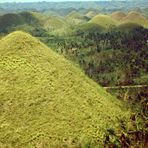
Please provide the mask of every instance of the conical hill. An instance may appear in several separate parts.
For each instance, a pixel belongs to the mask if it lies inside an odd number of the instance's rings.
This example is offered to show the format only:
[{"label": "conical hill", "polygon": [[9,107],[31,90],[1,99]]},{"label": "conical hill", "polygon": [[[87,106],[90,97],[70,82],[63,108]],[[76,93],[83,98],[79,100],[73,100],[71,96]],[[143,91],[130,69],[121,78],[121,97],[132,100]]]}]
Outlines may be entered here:
[{"label": "conical hill", "polygon": [[45,147],[61,147],[65,144],[69,145],[73,145],[79,141],[83,143],[82,141],[87,142],[87,140],[94,142],[97,141],[100,143],[104,140],[104,135],[107,128],[113,128],[115,131],[120,130],[119,125],[121,120],[126,120],[129,114],[125,109],[121,102],[107,93],[99,86],[90,79],[86,77],[84,73],[63,57],[58,55],[35,38],[28,34],[23,32],[18,31],[8,35],[0,40],[0,116],[0,147]]}]

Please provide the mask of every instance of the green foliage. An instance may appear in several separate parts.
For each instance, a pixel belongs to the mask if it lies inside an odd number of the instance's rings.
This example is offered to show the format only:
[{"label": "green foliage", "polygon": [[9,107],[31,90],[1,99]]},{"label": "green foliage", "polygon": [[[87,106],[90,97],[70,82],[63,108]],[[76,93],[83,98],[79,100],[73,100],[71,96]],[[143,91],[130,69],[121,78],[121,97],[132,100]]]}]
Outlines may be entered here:
[{"label": "green foliage", "polygon": [[19,13],[14,13],[6,14],[2,16],[0,16],[0,33],[8,33],[12,31],[16,28],[18,27],[19,29],[19,27],[23,29],[21,30],[26,30],[24,29],[28,28],[28,30],[32,27],[37,26],[35,27],[39,27],[40,26],[39,21],[36,17],[34,17],[32,13],[28,12],[23,12]]},{"label": "green foliage", "polygon": [[122,23],[124,24],[120,24],[117,28],[118,31],[125,32],[130,32],[130,31],[140,27],[143,25],[139,25],[135,23]]},{"label": "green foliage", "polygon": [[[76,30],[76,34],[80,38],[84,39],[86,44],[81,44],[81,46],[78,46],[79,50],[77,50],[75,54],[71,54],[67,53],[75,61],[79,63],[84,70],[89,76],[100,84],[105,86],[112,85],[119,85],[140,84],[147,84],[147,79],[142,79],[145,81],[137,81],[142,75],[146,75],[147,69],[147,58],[146,60],[147,54],[147,34],[148,30],[138,25],[132,24],[123,25],[119,27],[112,28],[108,31],[101,30],[100,27],[94,24],[88,24],[86,25],[82,25]],[[95,32],[92,28],[96,28],[98,27]]]},{"label": "green foliage", "polygon": [[4,33],[8,32],[8,30],[9,28],[14,26],[23,24],[24,22],[22,18],[20,18],[22,17],[16,14],[6,14],[2,16],[0,16],[0,32],[4,32]]},{"label": "green foliage", "polygon": [[128,124],[129,125],[127,128],[127,123],[124,122],[126,121],[121,120],[120,123],[120,125],[122,129],[119,133],[116,133],[113,128],[109,128],[106,133],[105,136],[104,146],[107,147],[112,147],[110,146],[117,147],[147,147],[148,145],[147,137],[148,135],[147,119],[148,111],[147,105],[148,101],[147,99],[148,93],[148,87],[146,84],[145,86],[139,85],[140,86],[136,86],[116,87],[106,87],[107,91],[114,95],[118,96],[118,98],[123,100],[126,102],[128,102],[128,107],[129,105],[131,109],[132,108],[133,113],[130,118],[131,119]]},{"label": "green foliage", "polygon": [[77,35],[86,36],[90,34],[100,33],[104,30],[106,29],[101,26],[97,24],[93,23],[86,23],[81,25],[77,27],[76,28],[76,33]]}]

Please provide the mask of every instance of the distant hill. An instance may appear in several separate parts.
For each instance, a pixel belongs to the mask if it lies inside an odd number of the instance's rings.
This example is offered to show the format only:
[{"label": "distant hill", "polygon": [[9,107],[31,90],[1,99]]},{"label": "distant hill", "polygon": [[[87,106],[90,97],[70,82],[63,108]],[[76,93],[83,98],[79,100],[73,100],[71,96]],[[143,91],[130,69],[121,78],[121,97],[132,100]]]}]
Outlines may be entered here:
[{"label": "distant hill", "polygon": [[[111,0],[89,1],[88,2],[84,1],[80,0],[82,1],[76,1],[78,2],[73,1],[57,2],[59,3],[51,1],[49,2],[44,1],[40,2],[32,3],[26,3],[28,2],[22,3],[24,2],[17,4],[19,3],[2,3],[0,4],[0,8],[6,11],[8,10],[12,12],[17,11],[35,10],[40,11],[44,11],[53,10],[53,9],[57,11],[63,9],[63,10],[66,9],[101,9],[103,13],[103,11],[108,11],[112,12],[116,10],[114,9],[121,10],[119,9],[127,10],[131,10],[138,7],[139,8],[146,8],[148,3],[147,0],[127,0]],[[6,0],[2,0],[4,1]]]},{"label": "distant hill", "polygon": [[2,16],[0,16],[0,32],[5,31],[10,28],[14,26],[20,25],[25,23],[23,19],[21,18],[22,17],[16,14],[6,14]]},{"label": "distant hill", "polygon": [[121,23],[135,23],[145,27],[148,27],[148,19],[147,18],[143,16],[139,13],[132,11],[133,12],[129,12],[127,16],[122,19]]},{"label": "distant hill", "polygon": [[142,25],[139,25],[135,23],[124,23],[117,26],[119,27],[115,28],[120,31],[127,32],[137,28],[141,26]]},{"label": "distant hill", "polygon": [[103,27],[108,28],[112,26],[115,26],[116,25],[116,21],[111,18],[112,17],[105,15],[100,15],[102,14],[98,15],[97,15],[90,20],[91,23],[95,23]]},{"label": "distant hill", "polygon": [[77,24],[75,25],[87,22],[89,19],[87,16],[83,15],[78,12],[74,11],[71,12],[65,17],[67,21],[69,21],[70,24],[74,25]]},{"label": "distant hill", "polygon": [[126,18],[126,14],[122,12],[118,11],[113,13],[110,15],[110,16],[117,21],[119,21],[123,19],[125,16]]},{"label": "distant hill", "polygon": [[89,33],[99,33],[105,30],[105,28],[97,24],[93,23],[87,23],[80,25],[76,27],[76,30],[78,34],[79,32],[82,33],[86,34]]},{"label": "distant hill", "polygon": [[86,13],[86,15],[88,18],[92,18],[98,14],[94,11],[90,11]]},{"label": "distant hill", "polygon": [[66,17],[67,18],[78,19],[82,19],[83,17],[79,12],[73,11],[69,13]]},{"label": "distant hill", "polygon": [[25,23],[25,25],[34,26],[38,26],[40,22],[32,13],[28,12],[23,12],[19,13],[10,13],[0,16],[0,32],[9,32],[9,30],[10,30],[14,27],[16,27],[20,25],[24,25]]},{"label": "distant hill", "polygon": [[65,20],[61,17],[57,16],[53,16],[51,15],[50,17],[49,15],[45,21],[44,26],[48,31],[53,31],[58,29],[65,28],[65,30],[67,26],[68,28],[68,25]]},{"label": "distant hill", "polygon": [[143,8],[142,12],[144,16],[148,19],[148,7],[144,9]]},{"label": "distant hill", "polygon": [[80,142],[84,144],[88,142],[94,143],[96,140],[100,144],[104,139],[104,135],[106,130],[111,128],[118,132],[121,120],[127,122],[128,114],[129,114],[120,101],[110,95],[106,91],[91,80],[86,77],[84,73],[73,65],[63,57],[58,55],[35,38],[23,32],[18,31],[13,33],[12,33],[0,40],[0,116],[0,123],[1,127],[0,134],[0,147],[36,147],[40,146],[51,147],[70,147]]}]

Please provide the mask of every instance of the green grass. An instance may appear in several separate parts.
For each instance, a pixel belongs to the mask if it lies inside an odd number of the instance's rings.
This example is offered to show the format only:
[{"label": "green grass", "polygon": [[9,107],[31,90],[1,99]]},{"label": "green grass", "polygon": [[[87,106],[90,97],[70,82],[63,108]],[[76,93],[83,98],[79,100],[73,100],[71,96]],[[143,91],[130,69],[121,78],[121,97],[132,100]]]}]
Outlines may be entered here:
[{"label": "green grass", "polygon": [[58,55],[39,41],[28,34],[18,31],[7,36],[0,40],[0,119],[0,147],[30,147],[60,147],[64,146],[63,144],[70,146],[76,143],[87,143],[87,141],[92,141],[89,143],[93,143],[99,140],[99,144],[103,142],[103,137],[107,128],[113,128],[117,131],[120,130],[119,125],[121,119],[127,121],[129,117],[129,113],[121,102],[109,94],[102,88],[85,76],[85,74],[77,67],[73,65],[63,57]]},{"label": "green grass", "polygon": [[108,28],[114,26],[116,26],[116,21],[109,16],[105,15],[100,15],[102,14],[98,15],[97,15],[90,20],[91,23],[95,23],[103,27]]}]

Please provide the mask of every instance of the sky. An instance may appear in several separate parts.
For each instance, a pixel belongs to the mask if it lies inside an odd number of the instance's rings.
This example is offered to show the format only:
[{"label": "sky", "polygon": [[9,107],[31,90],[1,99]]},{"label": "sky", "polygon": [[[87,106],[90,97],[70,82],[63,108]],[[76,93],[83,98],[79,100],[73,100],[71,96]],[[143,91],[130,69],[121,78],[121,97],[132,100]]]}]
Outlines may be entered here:
[{"label": "sky", "polygon": [[45,1],[51,2],[55,1],[59,2],[64,1],[112,1],[110,0],[0,0],[0,3],[7,2],[32,2]]}]

